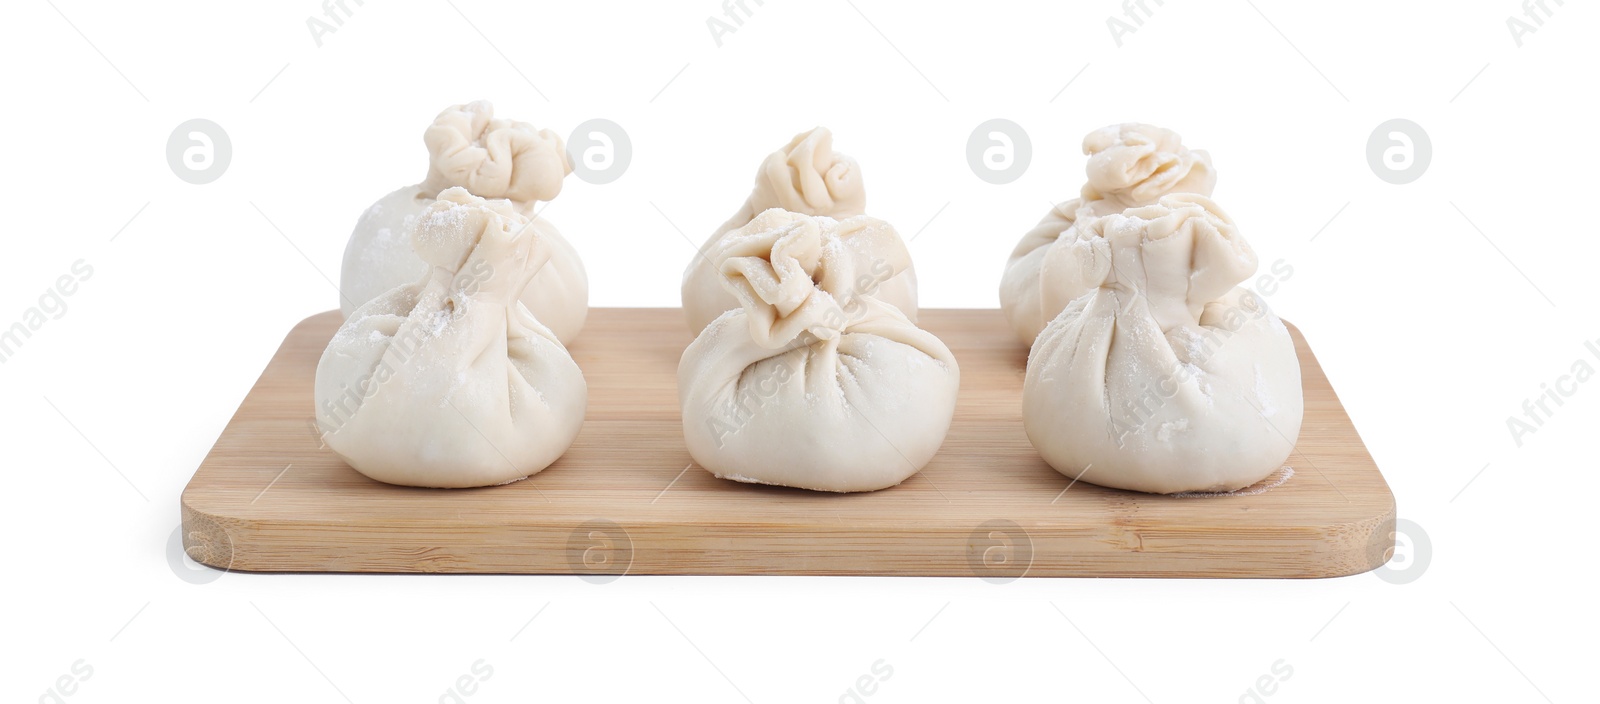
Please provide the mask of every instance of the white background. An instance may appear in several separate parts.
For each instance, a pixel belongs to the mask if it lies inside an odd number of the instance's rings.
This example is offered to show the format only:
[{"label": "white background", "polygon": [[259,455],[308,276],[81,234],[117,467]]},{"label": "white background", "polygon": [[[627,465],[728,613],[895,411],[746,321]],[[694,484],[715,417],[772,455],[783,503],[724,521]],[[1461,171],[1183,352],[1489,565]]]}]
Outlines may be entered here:
[{"label": "white background", "polygon": [[[94,673],[63,701],[435,701],[480,658],[495,671],[466,702],[553,700],[836,701],[880,659],[894,671],[865,701],[1237,701],[1280,659],[1294,671],[1265,701],[1578,701],[1592,697],[1593,543],[1580,521],[1594,502],[1600,382],[1583,383],[1538,431],[1515,442],[1505,422],[1581,359],[1600,369],[1583,341],[1600,339],[1600,276],[1596,276],[1596,11],[1592,3],[1547,1],[1551,14],[1517,46],[1505,21],[1524,12],[1513,0],[1459,3],[1167,1],[1118,47],[1106,25],[1119,3],[986,3],[961,12],[920,2],[766,0],[719,49],[705,23],[723,9],[711,0],[665,3],[366,2],[318,47],[306,25],[317,3],[16,1],[0,29],[5,253],[0,259],[0,326],[10,327],[80,258],[95,273],[0,370],[6,467],[3,698],[34,703],[81,659]],[[1081,136],[1097,126],[1134,119],[1171,127],[1212,154],[1221,178],[1216,195],[1267,264],[1282,258],[1295,272],[1268,301],[1305,332],[1409,519],[1432,539],[1425,575],[1399,586],[1370,575],[1315,581],[1024,580],[1000,586],[972,579],[628,578],[601,586],[570,577],[266,576],[234,574],[201,586],[177,578],[166,560],[182,488],[287,331],[301,318],[335,307],[340,256],[354,219],[375,198],[424,176],[422,130],[443,106],[489,97],[502,114],[565,133],[593,116],[622,124],[634,143],[633,163],[620,180],[600,187],[572,178],[546,213],[584,254],[595,306],[676,306],[680,272],[704,237],[742,203],[760,158],[803,129],[826,124],[863,169],[871,212],[911,236],[925,307],[994,307],[1003,261],[1019,235],[1082,183]],[[1024,126],[1034,143],[1030,170],[1007,186],[981,182],[966,165],[965,141],[976,124],[1000,116]],[[168,169],[164,145],[177,124],[199,116],[224,126],[235,153],[220,181],[191,186]],[[1429,170],[1408,186],[1380,181],[1366,162],[1368,134],[1395,116],[1422,124],[1434,145]]]}]

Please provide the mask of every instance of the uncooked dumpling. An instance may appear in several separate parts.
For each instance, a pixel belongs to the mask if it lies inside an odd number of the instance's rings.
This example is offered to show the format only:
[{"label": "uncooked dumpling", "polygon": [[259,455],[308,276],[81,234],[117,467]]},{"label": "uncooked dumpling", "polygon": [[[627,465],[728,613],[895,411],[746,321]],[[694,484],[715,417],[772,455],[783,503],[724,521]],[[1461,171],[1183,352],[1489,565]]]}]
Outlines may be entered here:
[{"label": "uncooked dumpling", "polygon": [[582,423],[587,401],[585,380],[566,348],[519,302],[519,295],[552,256],[543,234],[507,200],[485,201],[458,187],[443,191],[416,216],[411,237],[415,250],[430,268],[420,279],[386,292],[355,310],[330,342],[317,367],[314,396],[318,423],[328,446],[364,475],[388,483],[428,487],[474,487],[500,484],[524,478],[547,467],[569,447]]},{"label": "uncooked dumpling", "polygon": [[[682,286],[682,303],[691,331],[697,333],[724,312],[741,307],[738,299],[724,289],[712,257],[724,235],[746,225],[758,214],[770,208],[779,208],[799,214],[830,217],[839,220],[863,214],[865,207],[865,194],[858,165],[853,158],[833,151],[831,131],[819,127],[795,136],[788,145],[768,156],[758,170],[753,191],[741,208],[707,240],[685,271]],[[917,316],[916,276],[909,262],[903,271],[880,283],[872,294],[880,300],[896,306],[914,323]]]},{"label": "uncooked dumpling", "polygon": [[1304,401],[1295,347],[1284,325],[1253,292],[1235,286],[1255,273],[1257,258],[1229,218],[1207,197],[1189,194],[1163,196],[1158,203],[1078,223],[1059,242],[1062,274],[1088,292],[1072,300],[1035,340],[1029,356],[1023,396],[1025,430],[1047,463],[1068,477],[1105,486],[1148,492],[1227,491],[1249,486],[1280,468],[1294,447],[1301,425]]},{"label": "uncooked dumpling", "polygon": [[880,268],[891,274],[905,270],[911,261],[901,239],[887,223],[861,215],[841,221],[771,209],[719,241],[709,254],[741,308],[722,314],[701,332],[679,361],[678,380],[686,444],[695,461],[716,476],[732,480],[840,492],[869,491],[896,485],[924,467],[938,450],[953,418],[960,373],[954,356],[937,337],[916,327],[899,309],[863,292],[862,282],[871,282]]},{"label": "uncooked dumpling", "polygon": [[534,216],[535,205],[559,195],[565,175],[571,171],[563,140],[553,132],[536,129],[526,123],[494,118],[491,103],[479,101],[444,109],[423,135],[430,157],[427,176],[422,183],[397,190],[377,201],[360,217],[345,250],[341,276],[342,310],[347,317],[358,307],[397,286],[414,282],[429,269],[411,248],[408,234],[417,216],[446,188],[461,187],[480,197],[509,199],[520,214],[529,217],[550,252],[550,261],[523,292],[522,300],[532,313],[566,345],[576,338],[587,316],[588,281],[578,252],[547,219]]},{"label": "uncooked dumpling", "polygon": [[1058,204],[1020,241],[1007,262],[1000,290],[1001,306],[1020,338],[1028,345],[1068,303],[1086,291],[1073,284],[1072,263],[1061,261],[1061,253],[1053,246],[1075,222],[1120,212],[1126,208],[1152,204],[1168,193],[1194,193],[1210,197],[1216,176],[1206,151],[1185,149],[1177,132],[1150,125],[1129,123],[1102,128],[1087,135],[1082,146],[1089,159],[1086,166],[1087,180],[1078,198]]}]

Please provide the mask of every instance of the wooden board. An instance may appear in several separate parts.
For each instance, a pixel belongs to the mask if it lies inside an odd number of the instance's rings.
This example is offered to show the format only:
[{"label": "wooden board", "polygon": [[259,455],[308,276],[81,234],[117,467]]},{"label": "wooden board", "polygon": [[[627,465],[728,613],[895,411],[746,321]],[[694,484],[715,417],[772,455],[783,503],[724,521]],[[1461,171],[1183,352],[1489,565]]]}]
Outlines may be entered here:
[{"label": "wooden board", "polygon": [[313,424],[312,385],[316,362],[342,319],[336,310],[314,316],[295,326],[182,494],[183,541],[192,558],[215,567],[254,571],[564,573],[600,580],[631,574],[944,575],[1006,580],[1022,576],[1328,577],[1369,571],[1387,561],[1395,518],[1393,497],[1300,333],[1291,328],[1303,369],[1306,414],[1289,481],[1257,495],[1187,498],[1146,495],[1072,482],[1045,464],[1027,441],[1020,418],[1026,351],[996,310],[926,310],[921,321],[952,348],[962,368],[959,406],[945,445],[927,468],[897,488],[842,496],[716,480],[691,461],[682,438],[675,374],[680,354],[691,339],[678,309],[594,309],[573,351],[591,392],[586,423],[572,448],[556,464],[527,480],[489,489],[445,490],[392,487],[362,477],[321,444]]}]

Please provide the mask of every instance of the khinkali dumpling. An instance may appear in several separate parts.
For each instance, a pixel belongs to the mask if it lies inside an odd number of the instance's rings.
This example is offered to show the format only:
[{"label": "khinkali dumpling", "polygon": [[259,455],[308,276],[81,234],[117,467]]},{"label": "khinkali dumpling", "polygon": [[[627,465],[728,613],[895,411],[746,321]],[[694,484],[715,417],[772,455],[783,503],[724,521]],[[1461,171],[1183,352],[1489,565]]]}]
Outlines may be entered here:
[{"label": "khinkali dumpling", "polygon": [[487,100],[449,107],[439,114],[423,135],[431,162],[424,182],[392,192],[373,204],[359,219],[345,250],[341,275],[342,310],[347,317],[359,306],[399,285],[415,282],[429,269],[412,249],[409,239],[410,224],[445,189],[459,186],[480,197],[509,199],[520,214],[533,218],[533,226],[550,253],[550,261],[521,295],[525,306],[566,345],[576,338],[587,316],[588,286],[586,272],[577,251],[548,220],[533,215],[537,202],[551,200],[560,192],[565,175],[572,171],[563,140],[555,133],[515,121],[493,118],[493,106]]},{"label": "khinkali dumpling", "polygon": [[1255,273],[1257,258],[1229,218],[1207,197],[1185,194],[1163,196],[1158,203],[1083,222],[1068,230],[1057,245],[1062,274],[1084,289],[1040,334],[1030,350],[1023,392],[1024,426],[1033,445],[1050,465],[1068,477],[1111,487],[1157,493],[1234,490],[1254,483],[1280,468],[1292,449],[1302,424],[1303,398],[1296,348],[1283,324],[1253,292],[1235,286]]},{"label": "khinkali dumpling", "polygon": [[[682,286],[682,303],[691,331],[697,333],[724,312],[740,307],[739,301],[724,289],[711,256],[724,235],[746,225],[758,214],[771,208],[780,208],[794,213],[843,219],[863,214],[865,206],[865,194],[858,166],[853,158],[833,151],[831,131],[819,127],[797,135],[783,148],[769,155],[758,170],[753,191],[741,208],[707,240],[685,271]],[[897,307],[914,323],[917,316],[916,276],[908,262],[903,271],[877,284],[874,297]]]},{"label": "khinkali dumpling", "polygon": [[429,487],[470,487],[500,484],[524,478],[547,467],[569,447],[582,423],[587,401],[587,387],[578,366],[557,339],[517,298],[552,255],[543,234],[507,200],[483,200],[458,187],[443,191],[417,215],[410,235],[416,252],[430,267],[420,279],[388,291],[355,310],[332,339],[317,366],[314,395],[318,422],[327,445],[363,475],[388,483]]},{"label": "khinkali dumpling", "polygon": [[861,215],[841,221],[772,209],[717,242],[709,254],[741,307],[716,317],[684,352],[677,375],[687,447],[695,461],[716,476],[732,480],[840,492],[876,490],[898,484],[925,466],[938,450],[953,418],[960,372],[953,354],[937,337],[914,326],[900,310],[863,291],[880,270],[899,274],[911,261],[900,237],[887,223]]},{"label": "khinkali dumpling", "polygon": [[1151,125],[1128,123],[1100,128],[1085,137],[1082,148],[1089,157],[1086,167],[1087,179],[1079,197],[1057,205],[1020,241],[1008,260],[1000,288],[1001,307],[1021,339],[1028,344],[1071,301],[1086,291],[1073,285],[1073,263],[1061,261],[1061,253],[1053,246],[1076,221],[1120,212],[1126,208],[1152,204],[1168,193],[1195,193],[1210,197],[1217,179],[1207,152],[1187,149],[1176,132]]}]

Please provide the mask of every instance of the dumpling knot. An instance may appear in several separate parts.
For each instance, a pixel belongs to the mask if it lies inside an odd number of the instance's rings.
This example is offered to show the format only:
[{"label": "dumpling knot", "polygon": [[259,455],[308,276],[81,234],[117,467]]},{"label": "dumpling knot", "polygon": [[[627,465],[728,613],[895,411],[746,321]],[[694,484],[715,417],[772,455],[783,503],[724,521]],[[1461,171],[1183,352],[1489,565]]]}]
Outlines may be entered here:
[{"label": "dumpling knot", "polygon": [[749,319],[750,336],[760,345],[772,348],[784,346],[806,331],[821,340],[833,339],[870,310],[877,286],[905,269],[910,263],[909,253],[889,223],[860,215],[842,222],[826,217],[814,217],[775,208],[762,212],[746,226],[728,234],[710,254],[726,290],[738,298]]},{"label": "dumpling knot", "polygon": [[560,192],[564,177],[572,171],[562,138],[549,130],[537,129],[526,123],[493,117],[493,106],[487,101],[476,101],[463,105],[452,106],[440,113],[424,133],[424,141],[429,151],[431,167],[423,184],[426,191],[440,191],[452,187],[463,187],[475,195],[488,198],[505,198],[522,204],[553,199]]},{"label": "dumpling knot", "polygon": [[412,236],[412,244],[418,256],[437,269],[461,274],[453,279],[453,286],[471,293],[489,289],[511,299],[518,296],[529,280],[549,259],[551,250],[540,241],[537,228],[529,227],[529,219],[517,211],[509,201],[502,199],[489,200],[475,196],[459,186],[444,190],[418,217]]},{"label": "dumpling knot", "polygon": [[775,207],[806,215],[825,215],[841,218],[862,214],[865,207],[865,193],[858,165],[853,158],[833,151],[831,133],[827,128],[819,127],[795,136],[784,148],[774,152],[765,159],[757,174],[756,186],[749,203],[752,213]]},{"label": "dumpling knot", "polygon": [[1230,217],[1209,198],[1195,194],[1174,194],[1161,197],[1158,203],[1099,218],[1080,225],[1071,248],[1082,250],[1078,258],[1103,280],[1102,287],[1119,289],[1147,300],[1152,314],[1164,330],[1179,325],[1196,325],[1205,306],[1220,299],[1255,272],[1258,258]]},{"label": "dumpling knot", "polygon": [[1156,202],[1162,196],[1171,193],[1194,193],[1209,197],[1214,188],[1216,176],[1208,153],[1202,150],[1190,150],[1182,145],[1180,136],[1172,130],[1139,123],[1126,123],[1105,127],[1090,133],[1084,139],[1083,150],[1089,157],[1086,169],[1088,180],[1082,190],[1084,201],[1110,200],[1120,208],[1140,206]]}]

